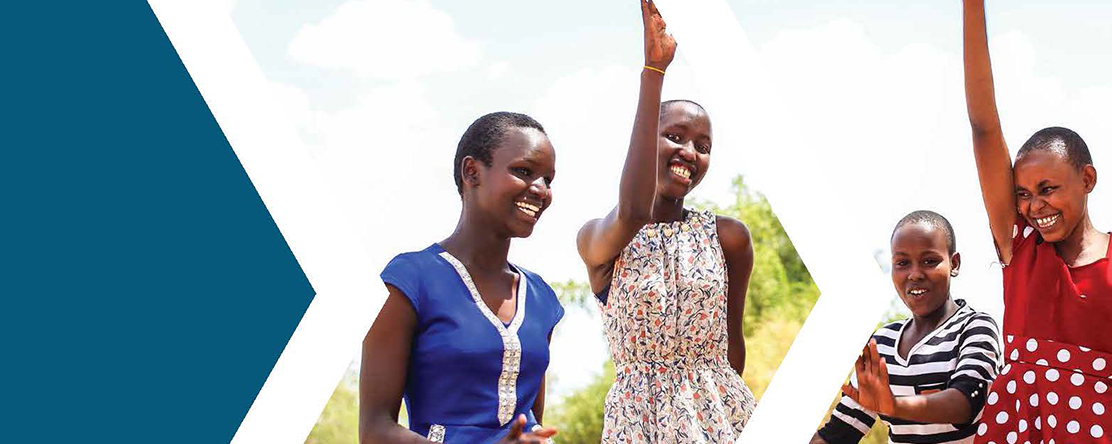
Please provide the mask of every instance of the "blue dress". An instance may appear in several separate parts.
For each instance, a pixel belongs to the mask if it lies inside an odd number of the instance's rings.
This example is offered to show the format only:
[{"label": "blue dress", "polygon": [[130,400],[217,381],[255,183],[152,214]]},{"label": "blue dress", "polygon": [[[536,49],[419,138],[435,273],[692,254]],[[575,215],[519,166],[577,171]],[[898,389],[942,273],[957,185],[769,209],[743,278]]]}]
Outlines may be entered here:
[{"label": "blue dress", "polygon": [[454,443],[485,443],[497,441],[508,432],[511,420],[524,413],[527,418],[526,431],[537,425],[531,410],[549,362],[548,338],[564,312],[553,291],[538,275],[511,264],[518,276],[517,304],[514,319],[506,325],[482,301],[465,267],[436,243],[421,251],[401,254],[392,259],[380,275],[384,283],[397,288],[411,303],[417,318],[403,396],[407,410],[410,430],[435,442]]}]

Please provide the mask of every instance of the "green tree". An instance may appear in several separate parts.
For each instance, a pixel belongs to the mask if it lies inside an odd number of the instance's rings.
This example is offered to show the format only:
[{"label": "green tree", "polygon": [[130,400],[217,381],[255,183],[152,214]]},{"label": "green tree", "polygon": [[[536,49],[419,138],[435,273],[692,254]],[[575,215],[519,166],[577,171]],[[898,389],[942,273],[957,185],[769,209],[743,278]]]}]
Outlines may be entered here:
[{"label": "green tree", "polygon": [[767,200],[763,195],[747,187],[741,175],[733,180],[734,201],[726,206],[701,201],[697,207],[713,210],[716,214],[733,217],[744,222],[750,231],[754,252],[754,266],[747,293],[743,328],[747,337],[754,335],[763,324],[770,321],[797,321],[800,327],[819,296],[818,289]]},{"label": "green tree", "polygon": [[309,444],[358,444],[358,374],[349,368],[345,375],[337,386],[305,442]]},{"label": "green tree", "polygon": [[570,279],[564,282],[555,282],[550,284],[562,304],[566,306],[575,306],[586,309],[593,304],[594,297],[588,284]]},{"label": "green tree", "polygon": [[559,430],[556,440],[563,443],[595,443],[600,442],[603,423],[603,414],[605,399],[615,377],[614,365],[610,360],[604,364],[603,372],[594,379],[590,384],[563,398],[560,403],[552,407],[552,412],[546,416],[546,425],[553,426]]}]

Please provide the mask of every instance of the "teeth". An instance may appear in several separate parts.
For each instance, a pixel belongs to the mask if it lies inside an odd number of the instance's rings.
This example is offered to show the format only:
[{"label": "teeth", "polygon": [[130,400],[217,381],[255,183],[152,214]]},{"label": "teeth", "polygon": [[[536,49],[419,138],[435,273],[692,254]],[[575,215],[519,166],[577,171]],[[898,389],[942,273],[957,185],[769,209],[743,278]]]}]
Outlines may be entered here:
[{"label": "teeth", "polygon": [[924,289],[913,289],[908,292],[909,294],[917,296],[923,294],[928,290]]},{"label": "teeth", "polygon": [[1056,214],[1048,217],[1040,218],[1036,218],[1035,220],[1039,228],[1046,228],[1052,225],[1057,221],[1061,214]]},{"label": "teeth", "polygon": [[540,210],[539,206],[524,202],[515,202],[516,206],[522,211],[531,217],[535,217]]},{"label": "teeth", "polygon": [[688,169],[678,165],[670,167],[670,171],[686,179],[690,178],[691,173]]}]

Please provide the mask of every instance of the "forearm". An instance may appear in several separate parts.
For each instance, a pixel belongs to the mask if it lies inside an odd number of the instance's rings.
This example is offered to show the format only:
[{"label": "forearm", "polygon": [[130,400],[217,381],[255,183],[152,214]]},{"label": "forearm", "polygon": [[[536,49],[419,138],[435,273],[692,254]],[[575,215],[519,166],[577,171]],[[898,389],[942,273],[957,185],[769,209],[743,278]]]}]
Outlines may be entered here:
[{"label": "forearm", "polygon": [[969,422],[972,415],[970,402],[962,392],[954,388],[949,388],[940,392],[924,395],[904,396],[895,398],[895,411],[890,415],[901,419],[923,423],[962,424]]},{"label": "forearm", "polygon": [[[728,358],[730,366],[740,375],[744,373],[746,355],[745,342],[741,331],[735,332],[737,333],[731,331],[731,335],[736,335],[737,339],[733,341],[730,341],[730,346],[728,352]],[[737,347],[733,345],[737,343]]]},{"label": "forearm", "polygon": [[813,436],[809,442],[809,444],[828,444],[828,442],[823,439],[819,434],[817,431],[816,432]]},{"label": "forearm", "polygon": [[646,68],[641,71],[640,92],[632,134],[620,182],[618,213],[619,219],[641,225],[651,221],[655,193],[658,165],[657,143],[661,93],[664,75]]},{"label": "forearm", "polygon": [[429,444],[431,441],[403,427],[387,415],[375,415],[365,418],[361,417],[359,435],[359,444]]},{"label": "forearm", "polygon": [[547,377],[542,377],[540,389],[535,399],[532,409],[533,414],[536,421],[539,424],[543,423],[544,405],[546,381]]},{"label": "forearm", "polygon": [[1000,123],[995,98],[994,87],[987,39],[984,0],[963,0],[963,31],[965,87],[968,115],[975,139],[1000,133]]}]

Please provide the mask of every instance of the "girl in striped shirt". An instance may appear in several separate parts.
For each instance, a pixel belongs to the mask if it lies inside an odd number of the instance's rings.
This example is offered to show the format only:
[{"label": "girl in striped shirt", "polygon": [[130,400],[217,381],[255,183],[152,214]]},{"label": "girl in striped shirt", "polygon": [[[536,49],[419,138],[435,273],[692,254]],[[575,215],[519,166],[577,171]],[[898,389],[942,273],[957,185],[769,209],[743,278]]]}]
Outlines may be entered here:
[{"label": "girl in striped shirt", "polygon": [[991,317],[972,308],[963,300],[952,298],[949,291],[951,278],[958,275],[960,260],[952,227],[944,217],[931,211],[916,211],[901,219],[891,237],[893,283],[901,299],[912,313],[912,317],[886,325],[875,333],[856,363],[855,374],[843,388],[843,396],[826,425],[815,433],[811,444],[858,443],[879,418],[889,426],[889,442],[894,443],[972,443],[978,417],[984,405],[987,389],[997,374],[999,363],[998,327]]}]

